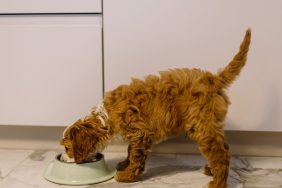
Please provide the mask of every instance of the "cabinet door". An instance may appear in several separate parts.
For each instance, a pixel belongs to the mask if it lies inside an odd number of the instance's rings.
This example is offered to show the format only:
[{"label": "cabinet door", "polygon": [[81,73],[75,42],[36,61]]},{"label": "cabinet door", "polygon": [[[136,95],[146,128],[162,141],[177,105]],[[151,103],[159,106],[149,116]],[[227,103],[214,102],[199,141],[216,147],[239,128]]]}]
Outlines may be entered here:
[{"label": "cabinet door", "polygon": [[47,0],[1,0],[0,3],[0,13],[3,14],[24,13],[101,13],[102,11],[101,0]]},{"label": "cabinet door", "polygon": [[75,15],[57,16],[0,16],[0,109],[0,124],[5,125],[67,125],[79,118],[85,116],[91,108],[93,104],[102,99],[102,82],[101,17],[89,15]]},{"label": "cabinet door", "polygon": [[122,83],[128,83],[131,77],[141,77],[162,70],[178,67],[196,67],[214,72],[227,65],[237,51],[246,29],[251,26],[253,33],[253,37],[247,65],[243,70],[240,76],[228,90],[232,102],[227,118],[226,129],[237,130],[282,131],[281,100],[282,102],[282,85],[279,80],[282,80],[282,76],[280,72],[282,68],[281,62],[282,24],[281,20],[282,16],[282,1],[276,0],[261,1],[249,0],[224,1],[220,0],[209,1],[199,0],[120,0],[104,0],[104,26],[105,48],[105,90],[110,90]]}]

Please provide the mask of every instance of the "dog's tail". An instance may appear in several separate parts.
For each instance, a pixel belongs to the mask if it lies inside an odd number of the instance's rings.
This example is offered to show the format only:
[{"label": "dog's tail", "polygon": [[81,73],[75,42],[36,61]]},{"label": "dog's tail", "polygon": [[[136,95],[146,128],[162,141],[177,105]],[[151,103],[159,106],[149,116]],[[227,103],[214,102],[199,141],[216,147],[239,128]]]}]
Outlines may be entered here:
[{"label": "dog's tail", "polygon": [[241,70],[244,66],[246,64],[247,56],[249,50],[249,46],[251,41],[251,31],[252,30],[248,29],[245,34],[244,40],[242,41],[239,52],[235,55],[231,62],[222,70],[218,72],[217,77],[218,80],[217,85],[221,88],[226,88],[231,85],[231,84],[236,78],[239,74]]}]

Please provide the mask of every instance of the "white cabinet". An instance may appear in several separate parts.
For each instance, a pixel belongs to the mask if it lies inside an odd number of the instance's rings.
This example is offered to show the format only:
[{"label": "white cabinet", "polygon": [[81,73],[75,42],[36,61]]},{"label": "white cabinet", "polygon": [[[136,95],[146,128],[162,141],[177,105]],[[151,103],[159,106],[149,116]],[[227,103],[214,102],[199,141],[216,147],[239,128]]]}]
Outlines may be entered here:
[{"label": "white cabinet", "polygon": [[28,13],[41,13],[39,14],[46,13],[101,13],[102,11],[101,0],[1,0],[0,5],[0,13],[3,14],[10,14],[14,13],[19,14],[19,13],[23,14]]},{"label": "white cabinet", "polygon": [[105,62],[105,90],[110,90],[123,83],[128,83],[131,77],[141,77],[162,70],[178,67],[197,67],[215,72],[219,68],[224,67],[237,51],[246,29],[251,26],[253,33],[253,38],[247,66],[243,70],[241,76],[230,88],[228,92],[232,102],[228,115],[226,129],[231,130],[282,131],[282,118],[281,114],[282,96],[282,73],[281,55],[282,35],[282,1],[276,0],[261,1],[253,0],[237,0],[231,1],[217,0],[211,1],[195,0],[103,0]]},{"label": "white cabinet", "polygon": [[0,106],[0,125],[67,125],[84,116],[91,108],[94,104],[102,99],[102,20],[100,15],[94,15],[87,14],[83,15],[16,15],[0,16]]}]

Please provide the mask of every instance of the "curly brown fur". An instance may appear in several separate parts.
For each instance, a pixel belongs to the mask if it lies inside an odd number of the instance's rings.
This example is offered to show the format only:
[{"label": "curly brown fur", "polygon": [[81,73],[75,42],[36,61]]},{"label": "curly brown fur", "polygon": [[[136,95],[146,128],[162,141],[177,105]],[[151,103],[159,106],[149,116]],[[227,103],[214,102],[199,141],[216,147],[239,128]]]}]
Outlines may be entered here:
[{"label": "curly brown fur", "polygon": [[149,75],[145,80],[133,79],[131,84],[127,85],[122,85],[116,89],[107,93],[104,99],[104,106],[108,114],[108,118],[106,122],[106,126],[101,126],[102,120],[96,116],[100,115],[94,112],[85,119],[77,122],[72,126],[67,129],[61,142],[68,149],[67,153],[69,157],[74,157],[75,161],[79,163],[85,161],[90,152],[94,152],[102,145],[103,145],[116,134],[120,134],[130,143],[128,151],[128,155],[127,159],[119,164],[116,180],[123,182],[132,182],[137,180],[144,170],[145,166],[145,161],[153,144],[155,144],[169,137],[184,133],[190,138],[198,143],[199,148],[204,157],[208,160],[208,164],[205,168],[205,173],[213,176],[213,180],[209,185],[210,188],[223,188],[227,187],[227,181],[230,157],[229,148],[225,140],[223,128],[228,106],[230,102],[224,90],[233,82],[246,62],[251,36],[250,30],[247,30],[239,51],[228,65],[223,70],[216,74],[211,73],[197,69],[188,69],[186,68],[160,72],[160,76]]}]

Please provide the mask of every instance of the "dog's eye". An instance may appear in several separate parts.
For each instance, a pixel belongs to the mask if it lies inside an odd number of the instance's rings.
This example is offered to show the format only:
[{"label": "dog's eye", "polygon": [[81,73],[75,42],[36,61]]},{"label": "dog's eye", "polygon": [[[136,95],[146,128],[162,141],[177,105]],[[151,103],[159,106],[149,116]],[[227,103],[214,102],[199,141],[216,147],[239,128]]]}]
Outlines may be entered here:
[{"label": "dog's eye", "polygon": [[68,148],[66,146],[65,149],[66,153],[68,150]]}]

